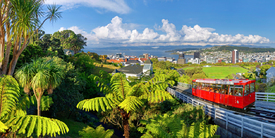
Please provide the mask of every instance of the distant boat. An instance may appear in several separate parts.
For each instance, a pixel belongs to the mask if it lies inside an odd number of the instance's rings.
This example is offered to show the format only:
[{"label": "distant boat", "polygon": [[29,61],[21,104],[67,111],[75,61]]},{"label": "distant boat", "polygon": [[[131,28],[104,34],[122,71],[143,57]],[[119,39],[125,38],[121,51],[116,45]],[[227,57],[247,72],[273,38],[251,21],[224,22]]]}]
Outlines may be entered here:
[{"label": "distant boat", "polygon": [[155,49],[160,48],[158,47],[151,47]]}]

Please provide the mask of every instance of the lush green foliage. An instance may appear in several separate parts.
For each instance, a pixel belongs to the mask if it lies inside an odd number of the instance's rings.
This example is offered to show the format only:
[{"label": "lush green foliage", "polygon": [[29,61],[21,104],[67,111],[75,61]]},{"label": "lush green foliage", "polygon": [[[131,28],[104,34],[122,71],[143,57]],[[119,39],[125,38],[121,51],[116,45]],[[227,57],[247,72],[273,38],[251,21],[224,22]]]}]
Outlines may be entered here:
[{"label": "lush green foliage", "polygon": [[76,34],[71,30],[64,30],[60,32],[59,31],[54,33],[53,36],[55,38],[60,39],[61,45],[64,49],[69,49],[74,51],[74,53],[77,53],[78,52],[86,46],[86,42],[84,42],[88,39],[86,38],[80,34]]},{"label": "lush green foliage", "polygon": [[111,79],[111,89],[104,89],[106,94],[105,97],[98,97],[91,99],[87,99],[82,101],[78,103],[77,108],[88,111],[107,111],[111,109],[117,109],[120,111],[123,118],[123,122],[126,123],[124,127],[125,133],[129,138],[129,129],[125,130],[125,128],[128,128],[128,122],[130,114],[128,113],[137,111],[144,105],[144,101],[147,101],[151,103],[158,103],[166,100],[167,99],[172,99],[171,95],[165,90],[170,82],[173,86],[172,80],[166,83],[165,76],[161,75],[159,77],[155,77],[151,80],[146,83],[139,83],[131,87],[124,74],[116,73]]},{"label": "lush green foliage", "polygon": [[184,83],[191,84],[192,79],[188,76],[186,75],[181,75],[183,76],[179,77],[178,81]]},{"label": "lush green foliage", "polygon": [[0,83],[1,88],[0,95],[1,99],[0,100],[0,119],[1,123],[3,123],[10,129],[8,130],[7,131],[5,127],[1,125],[0,130],[4,130],[3,129],[9,133],[25,134],[28,137],[35,134],[38,136],[42,135],[43,136],[47,135],[56,136],[56,134],[63,134],[68,132],[69,130],[67,126],[62,122],[58,120],[38,116],[30,115],[26,115],[26,112],[22,110],[24,108],[20,108],[27,105],[26,101],[21,99],[19,101],[20,91],[19,86],[15,79],[10,76],[5,76],[1,78]]},{"label": "lush green foliage", "polygon": [[266,76],[266,71],[272,66],[268,65],[264,65],[259,68],[261,69],[260,74],[261,78],[265,78]]},{"label": "lush green foliage", "polygon": [[173,112],[166,113],[163,115],[156,115],[152,118],[147,120],[141,120],[141,122],[144,126],[138,128],[138,130],[142,133],[144,133],[143,138],[155,138],[168,137],[166,138],[173,137],[177,137],[181,138],[188,137],[213,137],[216,131],[218,126],[216,125],[207,124],[207,119],[206,119],[203,111],[202,108],[196,107],[191,106],[193,105],[189,105],[183,104],[185,105],[182,105],[177,109]]},{"label": "lush green foliage", "polygon": [[92,138],[90,137],[97,138],[111,138],[114,132],[114,131],[109,129],[105,131],[104,127],[102,127],[101,125],[99,126],[95,129],[91,127],[88,126],[88,127],[82,129],[84,130],[80,131],[79,130],[79,135],[83,138]]},{"label": "lush green foliage", "polygon": [[56,119],[52,119],[44,117],[32,115],[28,115],[26,116],[19,116],[12,118],[8,121],[7,120],[6,124],[9,128],[10,126],[12,130],[11,132],[15,132],[19,134],[27,134],[27,137],[29,137],[34,133],[38,136],[46,136],[44,135],[56,136],[56,134],[60,135],[61,134],[67,133],[69,130],[65,123],[62,122]]},{"label": "lush green foliage", "polygon": [[243,76],[244,77],[247,79],[254,80],[256,79],[256,74],[254,73],[244,73]]},{"label": "lush green foliage", "polygon": [[81,52],[83,53],[78,53],[73,56],[69,58],[69,61],[73,63],[77,69],[79,69],[80,72],[84,72],[88,74],[91,74],[95,66],[94,65],[94,61],[91,56],[90,57],[87,53]]}]

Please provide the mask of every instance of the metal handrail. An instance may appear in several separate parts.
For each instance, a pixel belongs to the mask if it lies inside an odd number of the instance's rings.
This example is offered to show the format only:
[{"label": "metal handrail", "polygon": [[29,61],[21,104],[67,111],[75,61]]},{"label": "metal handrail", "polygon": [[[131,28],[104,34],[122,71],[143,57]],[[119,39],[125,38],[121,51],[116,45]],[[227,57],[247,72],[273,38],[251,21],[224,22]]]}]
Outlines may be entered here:
[{"label": "metal handrail", "polygon": [[216,108],[212,105],[202,101],[199,101],[188,96],[183,94],[183,93],[178,92],[173,89],[168,87],[167,90],[170,94],[182,100],[187,103],[189,103],[195,106],[203,106],[204,110],[207,115],[209,115],[214,118],[218,118],[226,122],[226,130],[228,127],[228,123],[233,124],[240,127],[241,129],[241,137],[243,137],[243,130],[245,129],[253,132],[260,135],[262,137],[260,138],[267,137],[275,137],[275,124],[266,123],[261,121],[255,120],[251,118],[246,117],[241,115],[233,114],[235,113],[234,111],[230,111],[222,108]]},{"label": "metal handrail", "polygon": [[258,101],[264,101],[271,102],[275,102],[275,93],[260,92],[256,92],[255,95],[255,100]]}]

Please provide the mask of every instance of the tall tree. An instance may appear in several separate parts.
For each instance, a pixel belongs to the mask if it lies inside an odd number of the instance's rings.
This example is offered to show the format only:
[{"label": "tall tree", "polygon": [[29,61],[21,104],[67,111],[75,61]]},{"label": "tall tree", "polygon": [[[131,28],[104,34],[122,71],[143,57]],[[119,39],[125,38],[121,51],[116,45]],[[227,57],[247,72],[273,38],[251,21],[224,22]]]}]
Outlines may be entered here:
[{"label": "tall tree", "polygon": [[159,78],[155,78],[151,80],[146,83],[139,83],[131,87],[124,74],[117,73],[112,77],[111,82],[111,89],[105,89],[105,97],[98,97],[81,101],[78,103],[77,108],[88,111],[92,110],[97,111],[103,110],[104,112],[111,109],[119,111],[123,119],[124,137],[129,138],[130,136],[130,132],[129,123],[130,113],[136,111],[144,105],[146,101],[150,103],[158,103],[166,100],[167,99],[172,99],[171,95],[167,92],[165,90],[168,84],[168,83],[162,80],[166,79],[161,77]]},{"label": "tall tree", "polygon": [[[48,11],[46,12],[41,11],[44,0],[0,0],[0,55],[0,59],[4,59],[0,64],[0,74],[6,74],[13,75],[18,59],[20,55],[27,46],[33,37],[35,33],[38,33],[38,31],[42,26],[46,20],[55,21],[61,17],[61,13],[59,12],[60,6],[53,5],[48,7]],[[9,61],[9,57],[11,52],[13,46],[13,56],[11,61]],[[44,17],[45,18],[42,23],[38,20]]]},{"label": "tall tree", "polygon": [[55,63],[53,59],[49,60],[41,59],[37,59],[31,63],[24,66],[19,69],[18,70],[15,74],[15,76],[18,80],[21,86],[24,87],[24,92],[28,94],[30,94],[30,88],[34,89],[33,90],[34,95],[37,101],[37,115],[40,116],[40,109],[41,99],[43,95],[45,90],[47,90],[48,94],[52,94],[54,88],[55,88],[61,83],[62,79],[64,76],[64,67]]},{"label": "tall tree", "polygon": [[86,38],[80,34],[75,34],[74,31],[70,30],[64,30],[60,32],[59,31],[54,33],[53,36],[55,38],[56,38],[60,39],[61,43],[61,46],[65,49],[69,49],[74,51],[74,55],[75,54],[85,47],[86,46],[86,42],[87,38]]}]

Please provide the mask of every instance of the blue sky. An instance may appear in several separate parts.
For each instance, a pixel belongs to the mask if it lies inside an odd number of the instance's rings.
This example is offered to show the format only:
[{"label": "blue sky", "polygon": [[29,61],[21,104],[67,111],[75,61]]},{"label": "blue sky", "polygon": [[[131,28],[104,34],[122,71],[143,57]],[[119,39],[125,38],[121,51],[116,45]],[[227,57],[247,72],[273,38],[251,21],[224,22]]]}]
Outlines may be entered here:
[{"label": "blue sky", "polygon": [[57,0],[46,0],[46,4],[50,4],[55,3],[62,6],[62,14],[63,18],[54,23],[45,23],[42,29],[47,33],[53,33],[59,30],[70,29],[87,37],[88,47],[91,48],[106,46],[154,46],[177,45],[222,45],[226,44],[235,45],[264,45],[273,46],[275,41],[275,15],[274,0],[266,0],[262,1],[258,0],[126,0]]}]

